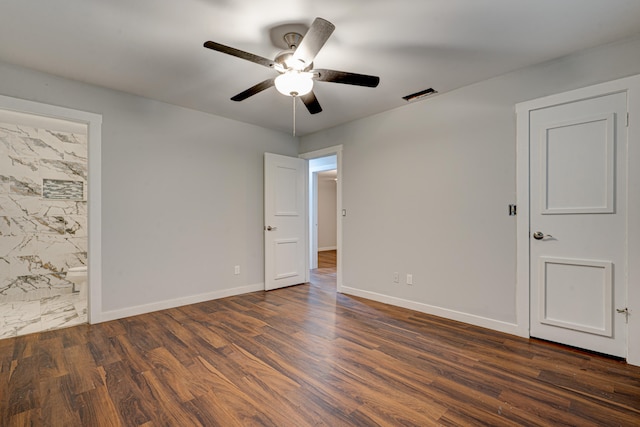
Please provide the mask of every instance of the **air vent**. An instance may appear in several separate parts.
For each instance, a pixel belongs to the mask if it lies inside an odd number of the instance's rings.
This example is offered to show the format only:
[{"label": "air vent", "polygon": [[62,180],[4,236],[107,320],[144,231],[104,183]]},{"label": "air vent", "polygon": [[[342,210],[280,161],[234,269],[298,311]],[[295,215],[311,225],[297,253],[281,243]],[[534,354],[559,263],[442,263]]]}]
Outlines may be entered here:
[{"label": "air vent", "polygon": [[432,88],[429,88],[424,90],[408,95],[401,97],[405,100],[409,102],[412,101],[426,97],[430,95],[438,93],[437,91]]}]

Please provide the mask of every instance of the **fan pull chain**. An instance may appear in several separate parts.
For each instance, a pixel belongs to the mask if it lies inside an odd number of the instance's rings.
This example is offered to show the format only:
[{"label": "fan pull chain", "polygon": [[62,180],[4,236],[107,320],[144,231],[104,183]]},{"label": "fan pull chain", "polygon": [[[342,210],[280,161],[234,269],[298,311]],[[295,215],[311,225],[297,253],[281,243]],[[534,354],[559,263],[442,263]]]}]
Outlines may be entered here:
[{"label": "fan pull chain", "polygon": [[292,96],[293,114],[293,136],[297,135],[296,134],[296,96]]}]

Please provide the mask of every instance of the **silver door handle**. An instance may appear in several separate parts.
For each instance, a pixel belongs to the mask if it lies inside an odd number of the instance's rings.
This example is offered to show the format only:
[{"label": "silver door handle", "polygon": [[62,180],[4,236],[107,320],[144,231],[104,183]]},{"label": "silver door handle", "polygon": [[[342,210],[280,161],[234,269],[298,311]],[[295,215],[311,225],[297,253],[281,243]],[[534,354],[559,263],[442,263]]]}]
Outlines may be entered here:
[{"label": "silver door handle", "polygon": [[551,237],[553,236],[548,234],[546,235],[539,231],[537,231],[533,233],[533,238],[537,240],[541,240],[545,238],[546,237]]},{"label": "silver door handle", "polygon": [[265,230],[268,231],[273,231],[277,230],[277,227],[267,226],[265,226]]}]

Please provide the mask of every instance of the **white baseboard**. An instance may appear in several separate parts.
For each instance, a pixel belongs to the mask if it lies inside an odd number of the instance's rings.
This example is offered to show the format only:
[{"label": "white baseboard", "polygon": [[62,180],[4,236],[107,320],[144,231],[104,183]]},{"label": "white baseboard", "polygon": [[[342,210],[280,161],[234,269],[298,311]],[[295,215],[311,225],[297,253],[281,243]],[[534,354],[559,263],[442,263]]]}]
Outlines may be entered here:
[{"label": "white baseboard", "polygon": [[102,312],[97,323],[143,314],[166,309],[218,299],[237,295],[264,290],[264,282],[256,284],[221,290],[190,296],[168,300],[121,309]]},{"label": "white baseboard", "polygon": [[318,252],[324,251],[337,250],[337,246],[329,246],[327,247],[320,247],[318,248]]},{"label": "white baseboard", "polygon": [[521,329],[515,324],[496,320],[457,311],[403,299],[386,295],[345,286],[341,289],[342,293],[356,296],[375,301],[413,310],[424,313],[477,326],[497,331],[519,336],[523,336]]},{"label": "white baseboard", "polygon": [[[341,291],[342,293],[413,310],[449,319],[514,335],[527,337],[516,324],[496,320],[448,309],[363,290],[342,285]],[[264,283],[255,284],[211,292],[131,307],[121,309],[102,312],[97,323],[124,318],[166,309],[172,308],[253,292],[264,290]]]}]

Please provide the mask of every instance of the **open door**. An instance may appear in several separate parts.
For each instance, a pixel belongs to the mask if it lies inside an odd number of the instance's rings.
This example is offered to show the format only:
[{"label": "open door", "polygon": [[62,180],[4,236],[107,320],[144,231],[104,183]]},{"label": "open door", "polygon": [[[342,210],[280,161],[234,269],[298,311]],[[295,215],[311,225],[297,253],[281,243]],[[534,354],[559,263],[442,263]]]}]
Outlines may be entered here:
[{"label": "open door", "polygon": [[306,192],[307,162],[303,159],[265,153],[264,169],[265,173],[264,202],[265,219],[264,228],[265,258],[265,290],[269,290],[304,283],[307,276],[307,260],[306,203],[307,197]]}]

